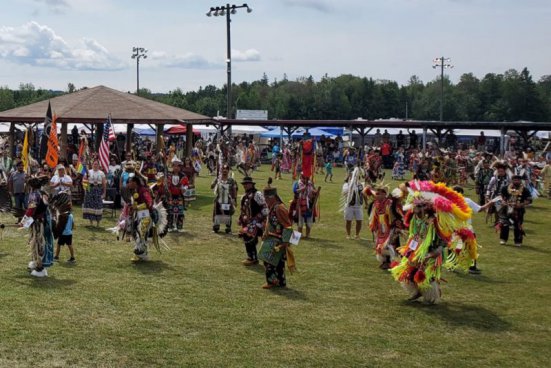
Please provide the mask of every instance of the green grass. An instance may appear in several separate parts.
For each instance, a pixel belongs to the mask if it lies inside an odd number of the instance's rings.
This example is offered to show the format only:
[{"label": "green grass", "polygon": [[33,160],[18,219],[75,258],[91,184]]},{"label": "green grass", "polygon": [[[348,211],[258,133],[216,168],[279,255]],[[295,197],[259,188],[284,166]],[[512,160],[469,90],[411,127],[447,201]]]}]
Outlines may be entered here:
[{"label": "green grass", "polygon": [[[211,177],[198,178],[198,199],[187,213],[185,234],[171,234],[165,239],[172,249],[162,254],[151,252],[151,262],[136,265],[131,263],[132,247],[105,231],[87,228],[77,208],[75,240],[78,263],[73,266],[66,263],[68,252],[63,248],[60,263],[51,268],[47,279],[32,279],[27,272],[26,233],[9,228],[0,244],[0,367],[254,367],[258,366],[343,367],[368,366],[538,367],[548,365],[548,349],[551,343],[549,236],[551,201],[538,199],[526,215],[527,243],[521,248],[498,246],[497,236],[481,215],[477,215],[474,222],[482,248],[480,262],[483,273],[478,276],[455,273],[444,273],[443,300],[437,307],[405,302],[406,295],[389,274],[378,269],[372,247],[372,236],[364,225],[361,241],[346,240],[342,214],[337,212],[343,172],[336,168],[333,185],[322,183],[321,220],[312,231],[313,239],[302,242],[296,249],[298,272],[288,276],[288,290],[263,290],[264,277],[262,267],[246,268],[239,264],[245,255],[243,243],[236,237],[211,233],[212,195],[208,187]],[[290,199],[291,179],[285,175],[283,180],[275,183],[284,199]],[[265,166],[253,176],[261,189],[269,173]],[[111,227],[115,220],[107,218],[101,223],[105,227]]]}]

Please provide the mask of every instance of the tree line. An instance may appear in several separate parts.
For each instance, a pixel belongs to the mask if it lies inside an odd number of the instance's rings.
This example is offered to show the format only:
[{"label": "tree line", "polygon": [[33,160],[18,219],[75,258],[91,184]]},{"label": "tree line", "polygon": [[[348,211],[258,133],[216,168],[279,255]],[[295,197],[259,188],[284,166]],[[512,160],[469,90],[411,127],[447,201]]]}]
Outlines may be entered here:
[{"label": "tree line", "polygon": [[[232,118],[238,109],[268,110],[269,119],[304,119],[313,120],[342,119],[347,120],[359,118],[371,119],[405,118],[421,120],[438,120],[440,112],[440,96],[441,82],[440,78],[425,83],[413,75],[405,86],[393,81],[354,76],[347,74],[336,77],[323,76],[318,82],[310,76],[291,81],[284,75],[281,80],[270,81],[265,73],[260,80],[232,85]],[[521,72],[511,69],[502,74],[488,73],[481,80],[471,73],[463,74],[457,83],[452,83],[448,77],[444,76],[444,121],[551,121],[551,75],[545,75],[535,82],[526,67]],[[219,88],[213,85],[208,85],[195,91],[184,92],[179,88],[167,93],[153,93],[147,89],[140,89],[140,96],[209,116],[226,115],[226,87]],[[0,88],[0,110],[5,110],[76,90],[73,84],[69,82],[67,91],[50,91],[36,88],[30,83],[20,85],[19,90],[11,90],[5,87]]]}]

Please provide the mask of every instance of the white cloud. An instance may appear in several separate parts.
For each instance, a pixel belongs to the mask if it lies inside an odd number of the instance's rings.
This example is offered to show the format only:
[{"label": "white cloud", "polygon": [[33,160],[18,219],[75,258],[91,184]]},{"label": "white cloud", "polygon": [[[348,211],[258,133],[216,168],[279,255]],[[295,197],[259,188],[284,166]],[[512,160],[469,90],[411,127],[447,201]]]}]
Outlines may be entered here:
[{"label": "white cloud", "polygon": [[104,47],[93,39],[82,39],[78,46],[69,46],[64,39],[56,34],[54,30],[33,21],[18,27],[0,27],[0,57],[17,64],[25,64],[29,65],[56,68],[66,70],[118,70],[126,68],[127,64],[115,57]]},{"label": "white cloud", "polygon": [[283,3],[289,6],[296,7],[301,7],[315,10],[320,12],[327,13],[331,12],[334,8],[325,0],[283,0]]},{"label": "white cloud", "polygon": [[[225,67],[225,61],[221,62],[211,61],[200,55],[193,53],[188,53],[184,55],[172,55],[162,51],[151,51],[148,55],[149,60],[162,67],[188,69],[197,69],[201,70],[216,69],[221,69]],[[257,49],[250,49],[243,51],[232,49],[232,61],[237,62],[253,62],[261,60],[260,53]]]},{"label": "white cloud", "polygon": [[243,62],[260,61],[261,59],[260,53],[258,50],[254,49],[248,49],[243,52],[236,50],[232,49],[232,61],[239,62]]},{"label": "white cloud", "polygon": [[160,66],[172,68],[193,69],[219,69],[224,67],[224,64],[209,61],[205,58],[199,55],[193,53],[189,53],[184,55],[169,55],[162,51],[156,51],[152,53],[152,59],[159,61]]},{"label": "white cloud", "polygon": [[70,4],[65,0],[33,0],[37,3],[44,4],[47,8],[47,9],[54,13],[58,14],[62,14],[63,13],[70,8]]}]

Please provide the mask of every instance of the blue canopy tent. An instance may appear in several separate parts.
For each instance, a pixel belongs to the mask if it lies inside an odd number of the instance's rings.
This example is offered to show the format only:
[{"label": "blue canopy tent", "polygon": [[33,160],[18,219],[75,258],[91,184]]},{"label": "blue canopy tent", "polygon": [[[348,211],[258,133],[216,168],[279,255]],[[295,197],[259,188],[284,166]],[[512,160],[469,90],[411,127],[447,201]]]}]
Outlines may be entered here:
[{"label": "blue canopy tent", "polygon": [[[281,136],[282,132],[280,127],[278,127],[276,128],[271,130],[260,134],[260,137],[265,138],[278,138]],[[283,131],[283,136],[284,138],[288,138],[286,133],[284,132]]]},{"label": "blue canopy tent", "polygon": [[[334,138],[337,136],[319,128],[309,128],[308,131],[312,137],[317,138],[321,138],[319,137],[324,136],[328,138]],[[304,134],[307,130],[303,128],[300,128],[292,134],[292,138],[294,138],[298,139],[302,138]]]},{"label": "blue canopy tent", "polygon": [[155,136],[156,134],[155,130],[151,128],[134,128],[133,130],[137,135],[144,136]]},{"label": "blue canopy tent", "polygon": [[344,134],[344,128],[340,127],[322,127],[324,128],[319,128],[326,132],[336,136],[343,136]]}]

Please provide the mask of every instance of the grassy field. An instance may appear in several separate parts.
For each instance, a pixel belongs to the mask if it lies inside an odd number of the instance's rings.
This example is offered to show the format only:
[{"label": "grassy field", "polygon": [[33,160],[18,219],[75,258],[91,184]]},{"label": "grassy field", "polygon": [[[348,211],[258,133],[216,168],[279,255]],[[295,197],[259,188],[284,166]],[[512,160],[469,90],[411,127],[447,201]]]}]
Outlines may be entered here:
[{"label": "grassy field", "polygon": [[[336,168],[333,184],[322,184],[321,219],[312,232],[313,239],[303,241],[296,249],[298,272],[288,276],[288,290],[263,290],[263,267],[244,268],[239,262],[245,257],[244,246],[236,235],[218,235],[211,232],[212,196],[209,188],[210,177],[198,178],[198,199],[187,213],[184,234],[170,234],[165,239],[172,249],[161,254],[152,251],[150,263],[131,264],[132,247],[102,229],[87,228],[79,209],[75,209],[77,265],[67,264],[68,252],[63,248],[60,262],[50,269],[48,279],[33,279],[27,272],[26,233],[11,228],[6,230],[0,246],[0,367],[178,367],[193,366],[216,367],[383,367],[387,366],[508,367],[548,367],[548,350],[551,345],[551,277],[549,236],[551,200],[540,199],[528,210],[525,226],[528,235],[522,248],[498,245],[497,236],[481,214],[474,221],[482,248],[479,267],[483,270],[481,276],[446,272],[441,305],[433,306],[405,302],[406,295],[389,273],[378,269],[372,247],[372,236],[364,225],[362,240],[346,240],[342,215],[337,209],[344,171]],[[290,199],[291,181],[288,175],[275,183],[285,200]],[[253,175],[262,189],[270,172],[265,167]],[[105,229],[115,223],[108,216],[101,224]]]}]

